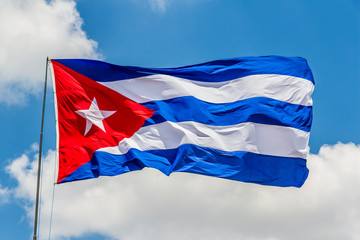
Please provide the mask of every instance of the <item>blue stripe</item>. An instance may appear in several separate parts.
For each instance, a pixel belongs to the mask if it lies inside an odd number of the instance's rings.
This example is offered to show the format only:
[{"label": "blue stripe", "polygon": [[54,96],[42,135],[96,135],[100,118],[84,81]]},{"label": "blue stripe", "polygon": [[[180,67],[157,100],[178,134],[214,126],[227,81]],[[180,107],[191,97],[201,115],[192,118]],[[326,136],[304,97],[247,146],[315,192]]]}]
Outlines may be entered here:
[{"label": "blue stripe", "polygon": [[141,104],[155,111],[152,117],[146,120],[144,126],[160,123],[166,121],[176,122],[191,121],[212,125],[221,126],[232,125],[244,122],[249,122],[282,126],[291,127],[310,132],[312,120],[312,107],[292,104],[264,97],[259,97],[247,99],[231,103],[226,103],[220,104],[204,102],[191,96],[187,96],[161,101],[154,101]]},{"label": "blue stripe", "polygon": [[85,76],[96,81],[103,82],[128,79],[157,74],[164,74],[196,81],[213,82],[219,82],[226,81],[251,75],[262,74],[274,74],[287,75],[306,79],[314,83],[313,76],[305,58],[295,57],[271,56],[265,56],[263,57],[242,57],[218,60],[195,65],[173,68],[148,68],[128,66],[121,66],[94,60],[78,59],[57,59],[53,60],[62,64],[67,67],[72,69]]},{"label": "blue stripe", "polygon": [[308,170],[306,166],[306,160],[299,158],[276,157],[246,152],[227,152],[214,149],[201,147],[194,145],[183,145],[176,149],[162,150],[140,151],[136,149],[131,149],[126,155],[114,155],[103,152],[96,152],[90,162],[81,166],[60,183],[79,180],[94,178],[101,176],[113,176],[132,171],[139,170],[145,167],[149,167],[157,169],[167,175],[173,172],[188,172],[246,182],[250,182],[265,185],[280,186],[284,187],[289,186],[301,187],[308,175]]}]

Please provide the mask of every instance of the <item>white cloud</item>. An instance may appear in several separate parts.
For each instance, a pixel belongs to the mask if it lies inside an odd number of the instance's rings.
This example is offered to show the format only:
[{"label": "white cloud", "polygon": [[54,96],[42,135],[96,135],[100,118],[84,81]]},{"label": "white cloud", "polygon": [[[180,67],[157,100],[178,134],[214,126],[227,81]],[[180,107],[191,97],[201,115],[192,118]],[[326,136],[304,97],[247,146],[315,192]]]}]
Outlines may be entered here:
[{"label": "white cloud", "polygon": [[81,29],[82,21],[76,9],[75,0],[54,0],[50,1],[42,0],[0,0],[0,102],[11,104],[23,104],[29,94],[35,94],[41,92],[44,79],[46,56],[53,58],[75,58],[79,57],[88,58],[97,58],[99,57],[96,51],[97,45],[95,41],[88,39],[85,32]]},{"label": "white cloud", "polygon": [[8,188],[3,188],[1,184],[0,185],[0,203],[8,202],[9,196],[10,196],[10,192],[9,192]]},{"label": "white cloud", "polygon": [[[151,168],[114,177],[104,177],[97,179],[56,185],[53,227],[53,239],[61,239],[96,232],[113,238],[126,240],[151,239],[161,240],[170,239],[178,240],[187,239],[244,239],[248,240],[279,239],[305,239],[309,240],[322,239],[356,240],[360,234],[360,189],[360,146],[351,143],[347,144],[340,143],[332,146],[323,146],[318,154],[309,155],[308,162],[310,176],[302,188],[281,188],[256,185],[185,173],[176,173],[168,177]],[[35,185],[36,161],[30,161],[29,156],[23,155],[13,161],[7,171],[19,182],[15,190],[16,197],[25,201],[28,219],[32,219]],[[47,237],[52,191],[54,152],[50,150],[44,157],[44,173],[41,233],[43,240]]]},{"label": "white cloud", "polygon": [[165,12],[167,7],[170,2],[170,0],[149,0],[149,2],[151,6],[152,10],[156,11]]},{"label": "white cloud", "polygon": [[[164,13],[167,11],[171,4],[176,3],[176,4],[187,5],[191,5],[203,2],[211,1],[209,0],[169,0],[148,0],[149,5],[150,3],[151,9],[155,12],[159,12]],[[143,3],[141,2],[143,1],[136,0],[132,0],[135,1]]]}]

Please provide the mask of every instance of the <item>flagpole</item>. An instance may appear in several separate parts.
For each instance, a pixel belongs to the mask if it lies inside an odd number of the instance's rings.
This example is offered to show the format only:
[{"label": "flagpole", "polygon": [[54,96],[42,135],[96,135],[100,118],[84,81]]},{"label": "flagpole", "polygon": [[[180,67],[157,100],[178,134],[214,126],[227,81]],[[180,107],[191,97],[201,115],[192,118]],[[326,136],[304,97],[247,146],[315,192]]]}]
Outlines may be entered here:
[{"label": "flagpole", "polygon": [[40,136],[39,152],[38,165],[37,184],[36,197],[35,212],[34,227],[34,231],[33,240],[37,240],[37,234],[39,209],[39,205],[40,185],[41,165],[42,151],[43,133],[44,117],[45,109],[46,91],[47,85],[48,65],[49,59],[47,56],[46,61],[45,79],[44,88],[43,102],[42,113],[41,125]]}]

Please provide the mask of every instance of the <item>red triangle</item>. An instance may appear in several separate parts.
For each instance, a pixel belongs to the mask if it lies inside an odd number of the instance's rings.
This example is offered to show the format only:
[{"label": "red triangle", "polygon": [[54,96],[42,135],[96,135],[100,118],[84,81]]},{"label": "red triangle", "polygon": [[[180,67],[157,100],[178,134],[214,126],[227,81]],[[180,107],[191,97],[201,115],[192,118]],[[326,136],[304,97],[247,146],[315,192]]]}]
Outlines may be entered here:
[{"label": "red triangle", "polygon": [[[52,60],[55,78],[56,96],[58,112],[59,142],[59,158],[58,183],[64,179],[81,166],[91,160],[93,153],[98,149],[108,147],[117,146],[122,139],[130,137],[143,126],[144,122],[153,115],[154,111],[145,107],[102,85],[91,79],[86,77],[55,61]],[[86,121],[87,120],[74,112],[78,110],[89,109],[90,105],[95,97],[100,110],[117,111],[103,121],[105,132],[93,124],[88,133],[84,136]]]}]

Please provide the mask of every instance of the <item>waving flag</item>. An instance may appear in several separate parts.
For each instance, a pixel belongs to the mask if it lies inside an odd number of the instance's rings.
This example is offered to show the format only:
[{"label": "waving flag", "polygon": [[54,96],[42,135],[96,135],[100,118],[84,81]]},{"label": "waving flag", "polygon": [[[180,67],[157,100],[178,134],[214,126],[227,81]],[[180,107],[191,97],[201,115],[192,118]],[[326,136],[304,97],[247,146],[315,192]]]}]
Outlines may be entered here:
[{"label": "waving flag", "polygon": [[55,85],[57,118],[58,124],[58,183],[94,178],[100,176],[112,176],[148,167],[155,168],[168,175],[174,172],[188,172],[265,185],[301,187],[309,174],[306,165],[307,148],[312,119],[312,101],[311,97],[314,87],[313,75],[304,58],[269,56],[267,57],[248,57],[219,60],[196,65],[174,68],[149,68],[120,66],[94,60],[66,59],[52,60]]}]

